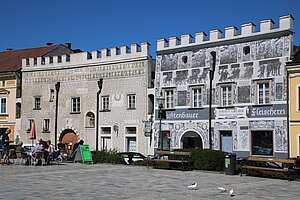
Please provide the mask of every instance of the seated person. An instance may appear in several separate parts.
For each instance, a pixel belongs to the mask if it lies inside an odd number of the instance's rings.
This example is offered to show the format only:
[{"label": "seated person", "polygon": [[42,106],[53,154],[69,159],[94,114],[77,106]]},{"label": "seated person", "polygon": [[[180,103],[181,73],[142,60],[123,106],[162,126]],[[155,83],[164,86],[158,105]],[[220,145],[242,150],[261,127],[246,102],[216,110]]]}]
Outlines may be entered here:
[{"label": "seated person", "polygon": [[44,149],[40,140],[33,148],[32,151],[32,153],[34,153],[38,151],[44,151]]},{"label": "seated person", "polygon": [[48,162],[48,165],[50,161],[49,157],[51,156],[53,159],[54,147],[53,145],[52,145],[50,140],[47,141],[47,147],[49,147],[44,149],[45,151],[45,157]]},{"label": "seated person", "polygon": [[23,146],[23,142],[22,141],[20,142],[19,143],[15,148],[15,151],[18,152],[23,152],[24,150],[25,149],[21,146]]},{"label": "seated person", "polygon": [[78,143],[74,144],[73,150],[72,153],[73,154],[76,152],[79,146],[79,145],[83,145],[84,143],[83,139],[82,141],[81,139]]}]

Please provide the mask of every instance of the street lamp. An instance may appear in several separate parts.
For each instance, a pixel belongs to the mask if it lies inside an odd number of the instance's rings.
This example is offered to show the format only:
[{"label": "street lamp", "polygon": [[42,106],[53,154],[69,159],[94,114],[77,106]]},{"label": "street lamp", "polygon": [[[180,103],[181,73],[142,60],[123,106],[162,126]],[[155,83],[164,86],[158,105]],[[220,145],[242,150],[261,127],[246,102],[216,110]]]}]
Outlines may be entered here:
[{"label": "street lamp", "polygon": [[211,124],[212,118],[212,84],[214,76],[216,61],[216,52],[214,51],[213,50],[210,54],[210,60],[209,77],[210,81],[209,83],[210,87],[209,94],[209,125],[208,129],[209,127],[208,133],[209,131],[209,149],[212,149],[212,128]]},{"label": "street lamp", "polygon": [[99,140],[98,142],[99,138],[99,96],[101,92],[103,83],[103,79],[101,78],[102,79],[98,80],[98,86],[99,90],[97,91],[96,110],[96,151],[100,150],[99,149],[98,146]]},{"label": "street lamp", "polygon": [[55,118],[55,149],[57,149],[57,129],[58,113],[58,96],[60,88],[60,82],[58,82],[55,84],[56,94],[56,103]]},{"label": "street lamp", "polygon": [[158,106],[158,110],[159,126],[159,135],[158,148],[159,150],[163,150],[163,137],[161,129],[162,122],[161,122],[165,117],[165,111],[163,110],[164,106],[165,98],[161,95],[157,98]]}]

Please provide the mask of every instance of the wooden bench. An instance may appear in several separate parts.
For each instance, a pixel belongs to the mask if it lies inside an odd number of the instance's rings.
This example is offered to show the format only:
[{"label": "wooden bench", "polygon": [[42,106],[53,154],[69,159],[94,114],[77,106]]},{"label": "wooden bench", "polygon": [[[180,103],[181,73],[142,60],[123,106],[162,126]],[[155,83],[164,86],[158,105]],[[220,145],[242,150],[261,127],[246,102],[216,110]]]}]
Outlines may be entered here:
[{"label": "wooden bench", "polygon": [[[295,170],[294,169],[295,164],[295,160],[283,159],[279,159],[263,158],[249,157],[247,160],[247,165],[242,165],[241,168],[242,168],[241,175],[243,174],[244,170],[247,170],[247,174],[248,174],[248,170],[258,170],[273,171],[286,173],[288,177],[289,182],[291,177],[291,176]],[[265,166],[256,166],[259,164],[263,164],[265,165],[269,163],[275,163],[288,164],[286,165],[290,167],[286,167],[288,168],[282,166],[282,168],[281,169],[279,165],[276,169],[274,166],[273,169],[271,165],[269,167]],[[256,163],[257,162],[259,163]],[[255,164],[257,165],[254,165]]]},{"label": "wooden bench", "polygon": [[[155,151],[155,155],[157,155],[158,157],[159,158],[152,159],[148,159],[148,167],[152,162],[156,168],[158,166],[154,164],[165,163],[167,163],[169,168],[173,168],[173,167],[169,165],[173,163],[176,164],[181,165],[181,167],[182,171],[186,169],[187,170],[192,170],[191,164],[190,161],[191,152],[182,152],[168,151],[164,151],[159,150]],[[182,157],[181,158],[180,160],[170,159],[169,158],[170,155],[174,155]]]}]

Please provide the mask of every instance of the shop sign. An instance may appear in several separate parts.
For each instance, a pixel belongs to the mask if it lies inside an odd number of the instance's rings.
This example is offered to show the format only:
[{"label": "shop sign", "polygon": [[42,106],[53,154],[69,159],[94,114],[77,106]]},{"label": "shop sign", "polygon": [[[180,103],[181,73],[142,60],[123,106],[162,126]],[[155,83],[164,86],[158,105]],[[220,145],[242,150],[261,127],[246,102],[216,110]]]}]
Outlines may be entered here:
[{"label": "shop sign", "polygon": [[230,119],[241,118],[245,118],[247,117],[247,113],[248,109],[247,107],[239,108],[241,107],[237,107],[233,109],[216,109],[215,111],[216,119]]},{"label": "shop sign", "polygon": [[286,117],[286,105],[284,104],[275,104],[272,106],[263,106],[251,107],[250,110],[250,117],[255,118],[273,117]]}]

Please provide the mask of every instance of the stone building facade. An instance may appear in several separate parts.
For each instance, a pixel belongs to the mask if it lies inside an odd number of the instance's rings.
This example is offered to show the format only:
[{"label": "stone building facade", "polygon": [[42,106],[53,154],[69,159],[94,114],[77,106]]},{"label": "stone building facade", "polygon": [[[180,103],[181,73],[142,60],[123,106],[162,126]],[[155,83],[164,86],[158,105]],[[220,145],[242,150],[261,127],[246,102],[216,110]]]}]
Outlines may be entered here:
[{"label": "stone building facade", "polygon": [[[57,137],[59,147],[65,147],[67,152],[71,152],[74,144],[79,140],[83,139],[85,144],[89,144],[91,149],[95,151],[96,143],[96,115],[97,109],[96,102],[99,89],[98,80],[103,79],[102,89],[99,98],[99,149],[114,149],[120,151],[136,151],[148,154],[150,141],[149,137],[145,137],[143,127],[143,121],[148,120],[148,94],[153,86],[153,74],[155,63],[149,54],[149,44],[145,42],[140,45],[132,44],[130,50],[126,45],[119,48],[103,49],[100,51],[84,52],[60,56],[46,57],[45,59],[37,58],[31,58],[29,63],[23,60],[23,91],[22,102],[23,106],[22,111],[21,138],[29,144],[28,135],[32,121],[34,119],[38,138],[49,139],[54,143],[55,139],[55,123],[56,97],[58,98]],[[60,86],[58,96],[56,96],[57,91],[54,85],[60,82]],[[32,60],[36,59],[35,65]]]},{"label": "stone building facade", "polygon": [[[237,34],[237,28],[233,26],[225,28],[225,37],[220,30],[211,30],[209,40],[203,32],[197,33],[195,38],[188,34],[182,35],[180,40],[176,37],[158,40],[157,47],[155,94],[157,96],[163,95],[165,99],[164,108],[166,112],[166,119],[162,119],[161,127],[163,148],[167,149],[190,148],[209,148],[209,94],[212,90],[212,116],[211,141],[213,149],[236,153],[237,157],[258,156],[276,157],[278,158],[287,157],[288,146],[287,135],[286,84],[287,86],[285,63],[290,60],[293,41],[292,35],[293,29],[293,19],[292,15],[280,16],[279,26],[275,29],[273,20],[260,20],[260,30],[256,31],[255,25],[251,23],[242,24],[241,34]],[[159,147],[160,136],[159,131],[158,106],[156,102],[154,145],[155,149]],[[212,87],[210,89],[210,69],[213,75]],[[213,53],[215,53],[215,69],[213,69]]]}]

